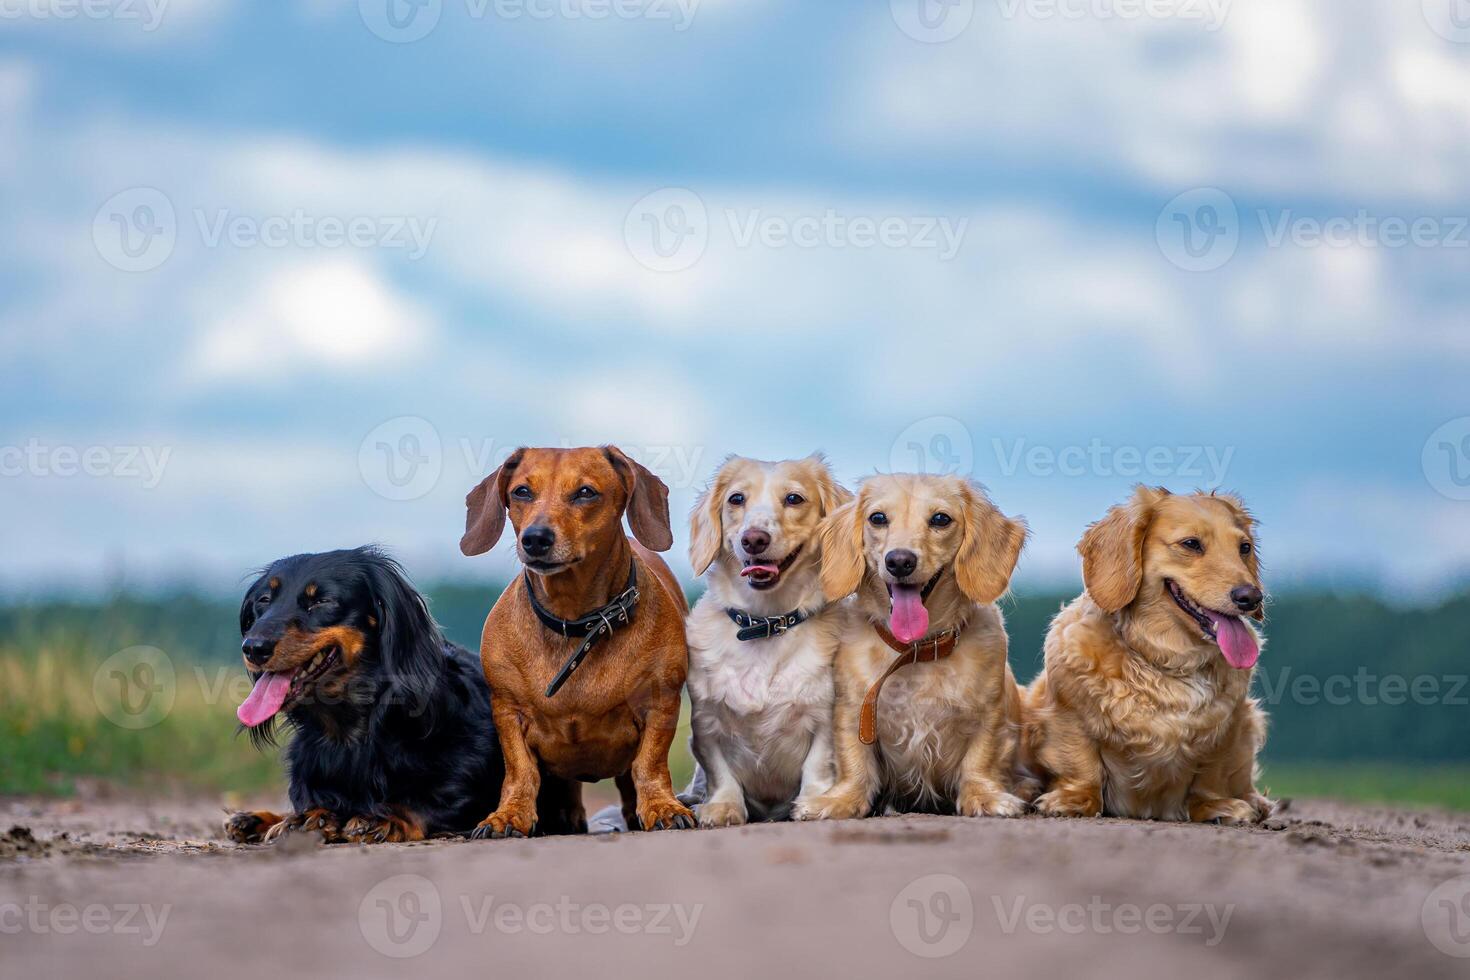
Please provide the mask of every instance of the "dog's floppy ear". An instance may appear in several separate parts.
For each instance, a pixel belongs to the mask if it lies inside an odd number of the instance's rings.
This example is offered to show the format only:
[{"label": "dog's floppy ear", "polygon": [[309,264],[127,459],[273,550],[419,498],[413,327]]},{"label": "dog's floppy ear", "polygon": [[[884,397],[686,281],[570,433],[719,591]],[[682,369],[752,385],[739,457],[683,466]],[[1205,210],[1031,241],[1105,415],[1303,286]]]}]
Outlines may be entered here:
[{"label": "dog's floppy ear", "polygon": [[1091,598],[1106,612],[1115,613],[1134,602],[1142,583],[1143,569],[1143,544],[1156,502],[1169,492],[1139,485],[1128,502],[1113,506],[1103,519],[1090,526],[1079,543],[1078,550],[1082,557],[1084,585]]},{"label": "dog's floppy ear", "polygon": [[996,602],[1006,591],[1028,534],[1024,520],[1011,519],[1001,513],[978,486],[967,484],[963,488],[965,522],[961,544],[955,559],[956,580],[962,592],[974,602],[984,604]]},{"label": "dog's floppy ear", "polygon": [[623,482],[627,497],[626,511],[629,525],[640,543],[651,550],[661,552],[669,549],[673,542],[666,484],[646,467],[630,458],[615,446],[604,446],[603,451]]},{"label": "dog's floppy ear", "polygon": [[475,556],[490,551],[501,535],[505,524],[508,502],[506,488],[509,479],[527,451],[522,447],[514,452],[493,472],[470,491],[466,498],[466,528],[460,543],[461,552],[467,556]]},{"label": "dog's floppy ear", "polygon": [[722,510],[725,493],[727,460],[694,504],[690,516],[690,540],[689,555],[694,575],[702,575],[719,555],[723,542]]},{"label": "dog's floppy ear", "polygon": [[842,504],[825,518],[819,530],[819,538],[821,553],[821,583],[825,597],[830,601],[842,599],[856,590],[861,582],[864,570],[863,531],[859,497]]},{"label": "dog's floppy ear", "polygon": [[818,487],[820,508],[823,516],[829,515],[853,498],[853,494],[835,480],[826,457],[820,451],[810,455],[807,459],[812,465]]},{"label": "dog's floppy ear", "polygon": [[441,676],[445,653],[442,633],[432,617],[422,596],[410,583],[405,572],[393,559],[373,549],[364,549],[362,554],[375,614],[379,656],[396,705],[404,707],[412,717],[422,718],[425,731],[433,728],[433,694]]}]

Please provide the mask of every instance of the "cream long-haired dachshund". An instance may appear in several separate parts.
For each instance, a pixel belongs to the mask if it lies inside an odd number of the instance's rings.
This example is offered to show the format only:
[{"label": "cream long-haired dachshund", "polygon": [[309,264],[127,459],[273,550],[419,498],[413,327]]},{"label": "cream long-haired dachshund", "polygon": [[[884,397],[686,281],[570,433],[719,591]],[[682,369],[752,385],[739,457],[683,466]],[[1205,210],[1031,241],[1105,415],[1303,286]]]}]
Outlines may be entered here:
[{"label": "cream long-haired dachshund", "polygon": [[1265,737],[1265,715],[1248,693],[1261,642],[1245,617],[1263,620],[1263,599],[1252,517],[1238,499],[1224,495],[1173,495],[1161,488],[1138,487],[1129,502],[1113,507],[1079,543],[1086,591],[1055,617],[1045,642],[1045,668],[1027,693],[1026,768],[1038,771],[1049,790],[1035,802],[1041,813],[1056,816],[1112,816],[1247,824],[1267,817],[1275,805],[1255,789],[1256,759]]},{"label": "cream long-haired dachshund", "polygon": [[835,662],[836,704],[833,721],[839,781],[827,794],[797,806],[797,818],[851,818],[891,809],[997,816],[1020,816],[1027,805],[1012,792],[1020,719],[1020,694],[1007,662],[1007,634],[995,601],[1006,592],[1027,535],[1024,523],[1005,517],[975,484],[954,476],[884,475],[865,480],[854,499],[826,521],[822,530],[822,580],[829,599],[857,592],[843,605],[841,645]]},{"label": "cream long-haired dachshund", "polygon": [[819,576],[817,531],[822,520],[852,496],[835,481],[824,458],[818,456],[773,463],[732,456],[721,467],[691,513],[691,561],[696,574],[707,573],[708,588],[687,619],[690,654],[688,682],[692,706],[693,749],[698,765],[694,782],[680,799],[695,806],[702,828],[788,818],[795,802],[826,791],[835,779],[830,732],[833,695],[831,666],[837,643],[836,615],[823,593]]}]

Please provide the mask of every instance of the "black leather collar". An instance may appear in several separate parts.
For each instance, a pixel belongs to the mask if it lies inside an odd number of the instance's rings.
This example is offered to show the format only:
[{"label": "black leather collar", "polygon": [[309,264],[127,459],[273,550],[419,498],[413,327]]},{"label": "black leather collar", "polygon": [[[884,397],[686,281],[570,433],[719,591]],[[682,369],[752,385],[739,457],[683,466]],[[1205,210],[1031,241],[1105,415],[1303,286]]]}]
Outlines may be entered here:
[{"label": "black leather collar", "polygon": [[545,691],[546,698],[554,696],[584,660],[599,639],[609,636],[617,629],[632,623],[639,596],[636,572],[636,557],[630,563],[630,571],[626,588],[608,604],[575,620],[563,620],[551,614],[536,599],[531,573],[525,572],[526,590],[532,610],[545,627],[567,638],[585,637],[584,640],[563,665]]},{"label": "black leather collar", "polygon": [[808,616],[798,609],[783,615],[767,617],[755,617],[736,609],[728,608],[724,611],[739,628],[736,635],[737,639],[742,642],[769,638],[780,635],[807,620]]}]

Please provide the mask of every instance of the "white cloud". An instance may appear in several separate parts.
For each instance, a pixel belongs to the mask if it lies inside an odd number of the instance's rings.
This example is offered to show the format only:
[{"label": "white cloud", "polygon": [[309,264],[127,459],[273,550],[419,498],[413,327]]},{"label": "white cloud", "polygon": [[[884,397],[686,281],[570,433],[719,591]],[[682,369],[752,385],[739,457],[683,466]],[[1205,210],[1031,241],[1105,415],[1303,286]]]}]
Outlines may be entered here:
[{"label": "white cloud", "polygon": [[1331,0],[1234,0],[1223,28],[1211,34],[1199,21],[1003,18],[998,8],[978,4],[976,19],[962,36],[946,45],[903,44],[886,17],[875,17],[873,33],[858,37],[862,55],[849,59],[853,74],[839,89],[851,97],[839,139],[875,155],[980,152],[1001,162],[1082,170],[1174,188],[1225,184],[1232,192],[1346,194],[1362,202],[1463,193],[1463,174],[1470,164],[1470,53],[1447,44],[1428,28],[1417,3],[1352,4]]},{"label": "white cloud", "polygon": [[434,338],[431,318],[421,305],[402,297],[366,262],[350,259],[325,259],[284,266],[231,295],[210,291],[209,304],[215,311],[204,324],[192,357],[194,372],[206,380],[223,377],[284,380],[299,372],[333,370],[352,374],[364,368],[400,363],[422,353]]}]

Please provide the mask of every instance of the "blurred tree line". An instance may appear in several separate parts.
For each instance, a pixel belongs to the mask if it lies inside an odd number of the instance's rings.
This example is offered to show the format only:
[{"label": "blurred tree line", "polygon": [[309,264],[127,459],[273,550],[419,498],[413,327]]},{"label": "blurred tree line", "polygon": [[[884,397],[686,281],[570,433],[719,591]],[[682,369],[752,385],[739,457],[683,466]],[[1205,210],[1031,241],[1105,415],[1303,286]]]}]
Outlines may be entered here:
[{"label": "blurred tree line", "polygon": [[[1438,763],[1470,761],[1470,666],[1470,594],[1423,607],[1396,606],[1370,596],[1300,593],[1281,596],[1270,605],[1266,644],[1254,687],[1272,717],[1267,757],[1278,760],[1364,760]],[[104,603],[57,602],[0,606],[0,657],[23,657],[44,649],[94,663],[128,646],[151,645],[184,662],[239,663],[236,604],[187,595],[162,598],[119,597]],[[1069,597],[1021,592],[1003,602],[1011,639],[1011,661],[1019,681],[1028,682],[1040,668],[1042,640],[1049,620]],[[476,650],[482,623],[499,589],[487,584],[441,583],[428,589],[433,612],[451,639]]]}]

